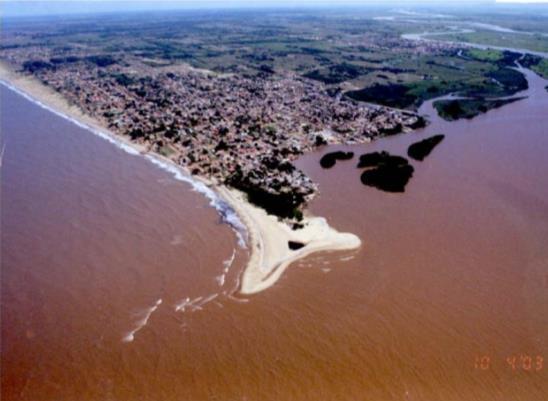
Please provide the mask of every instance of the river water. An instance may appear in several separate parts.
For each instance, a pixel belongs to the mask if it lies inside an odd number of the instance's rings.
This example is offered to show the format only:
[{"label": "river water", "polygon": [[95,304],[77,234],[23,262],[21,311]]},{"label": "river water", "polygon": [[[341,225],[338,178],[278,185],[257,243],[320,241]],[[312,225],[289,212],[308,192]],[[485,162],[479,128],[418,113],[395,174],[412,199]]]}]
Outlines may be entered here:
[{"label": "river water", "polygon": [[[331,147],[302,157],[296,164],[319,183],[321,193],[311,205],[312,213],[325,216],[336,229],[357,233],[364,243],[358,251],[315,254],[292,265],[273,288],[246,298],[233,293],[247,256],[230,227],[222,223],[207,199],[142,157],[131,155],[2,87],[2,143],[6,144],[1,168],[2,288],[2,400],[379,400],[544,400],[548,391],[548,261],[548,97],[543,80],[527,71],[530,97],[473,119],[448,123],[436,117],[429,103],[420,110],[431,115],[432,124],[418,132],[380,140],[368,145]],[[323,152],[347,148],[358,154],[380,149],[404,156],[409,144],[439,132],[447,136],[424,162],[413,162],[416,171],[404,194],[388,194],[360,184],[356,158],[324,171],[317,164]]]}]

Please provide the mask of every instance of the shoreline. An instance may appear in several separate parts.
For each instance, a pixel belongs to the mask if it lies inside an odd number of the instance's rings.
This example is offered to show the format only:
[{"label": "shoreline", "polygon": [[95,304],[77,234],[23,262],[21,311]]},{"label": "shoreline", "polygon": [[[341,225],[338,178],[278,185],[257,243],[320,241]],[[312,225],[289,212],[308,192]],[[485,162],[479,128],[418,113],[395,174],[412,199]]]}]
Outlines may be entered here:
[{"label": "shoreline", "polygon": [[[170,159],[116,134],[85,114],[76,106],[70,104],[61,95],[32,77],[24,76],[16,72],[4,63],[0,61],[0,82],[9,89],[17,92],[42,107],[68,120],[114,144],[130,154],[143,156],[159,167],[175,175],[176,179],[186,182],[209,199],[211,206],[217,209],[224,221],[234,229],[241,247],[249,246],[249,260],[242,272],[238,291],[243,294],[253,294],[269,288],[277,281],[290,264],[315,252],[324,251],[353,250],[361,246],[361,241],[356,235],[349,233],[340,233],[328,225],[325,217],[305,216],[303,220],[304,228],[294,230],[274,216],[247,201],[245,194],[237,190],[216,184],[203,177],[192,175],[182,166]],[[291,240],[304,245],[301,249],[291,250],[288,245]],[[238,221],[225,214],[227,204],[237,216]]]}]

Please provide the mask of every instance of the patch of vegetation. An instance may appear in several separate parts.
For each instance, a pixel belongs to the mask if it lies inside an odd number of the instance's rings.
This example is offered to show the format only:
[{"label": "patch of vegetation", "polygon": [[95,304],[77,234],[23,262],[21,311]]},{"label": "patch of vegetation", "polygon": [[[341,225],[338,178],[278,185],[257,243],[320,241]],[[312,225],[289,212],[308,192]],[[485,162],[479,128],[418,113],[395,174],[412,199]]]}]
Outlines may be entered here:
[{"label": "patch of vegetation", "polygon": [[382,152],[374,152],[360,156],[360,162],[357,167],[370,167],[363,172],[360,179],[363,184],[369,186],[388,192],[404,192],[406,186],[413,174],[414,169],[405,158],[391,155],[384,151]]},{"label": "patch of vegetation", "polygon": [[351,152],[335,151],[337,152],[333,152],[325,154],[320,160],[320,165],[324,168],[329,168],[333,167],[336,163],[337,160],[349,160],[353,158],[354,154],[355,153]]},{"label": "patch of vegetation", "polygon": [[503,55],[503,51],[492,49],[481,49],[471,48],[466,50],[462,53],[466,56],[480,61],[485,61],[496,62],[502,59]]},{"label": "patch of vegetation", "polygon": [[404,84],[395,83],[378,84],[358,90],[345,92],[345,95],[354,100],[368,102],[401,109],[416,109],[426,100],[452,93],[456,93],[464,96],[485,97],[491,97],[510,96],[517,92],[528,89],[527,79],[518,71],[505,67],[497,68],[485,72],[482,76],[467,81],[447,80],[428,80],[416,81]]},{"label": "patch of vegetation", "polygon": [[507,104],[523,99],[523,97],[517,97],[519,98],[503,99],[495,99],[491,100],[482,98],[466,99],[443,100],[435,101],[433,105],[437,111],[440,117],[448,121],[451,121],[464,118],[469,119],[493,109],[499,108]]},{"label": "patch of vegetation", "polygon": [[407,164],[407,160],[401,156],[391,155],[385,151],[380,152],[373,152],[361,155],[359,159],[358,168],[365,168],[378,166],[382,164],[386,164],[397,165]]},{"label": "patch of vegetation", "polygon": [[[264,181],[255,175],[244,174],[241,170],[237,170],[226,180],[226,184],[244,192],[247,196],[249,201],[255,205],[263,209],[268,213],[283,218],[293,219],[299,221],[303,220],[303,215],[301,210],[306,201],[305,194],[299,191],[287,191],[272,185],[263,185]],[[271,166],[282,171],[285,169],[295,169],[291,163],[287,162],[283,166]]]},{"label": "patch of vegetation", "polygon": [[92,55],[94,56],[90,56],[86,57],[86,60],[98,66],[99,67],[107,67],[107,66],[115,64],[117,62],[115,58],[113,56],[109,55]]},{"label": "patch of vegetation", "polygon": [[505,95],[511,95],[517,92],[525,90],[529,87],[526,79],[523,74],[518,71],[514,69],[508,68],[501,68],[487,73],[485,76],[492,79],[502,86],[502,90]]},{"label": "patch of vegetation", "polygon": [[376,84],[373,86],[359,90],[345,92],[345,95],[354,100],[379,104],[390,107],[401,108],[408,108],[417,102],[417,96],[410,93],[409,85],[388,83],[390,84]]},{"label": "patch of vegetation", "polygon": [[364,171],[361,176],[361,182],[365,185],[374,187],[387,192],[404,192],[406,186],[413,174],[414,168],[410,165],[397,166],[387,165],[382,165],[376,168]]},{"label": "patch of vegetation", "polygon": [[320,81],[326,84],[334,84],[343,82],[349,80],[351,80],[361,75],[368,73],[371,69],[347,63],[346,63],[332,65],[322,70],[317,69],[304,74],[304,77]]},{"label": "patch of vegetation", "polygon": [[126,74],[122,73],[114,73],[113,76],[117,83],[126,87],[134,83],[135,83],[135,79],[132,77]]},{"label": "patch of vegetation", "polygon": [[42,60],[30,60],[23,63],[23,69],[28,72],[33,73],[41,70],[46,69],[54,68],[53,64],[47,62]]},{"label": "patch of vegetation", "polygon": [[410,128],[415,130],[416,129],[423,128],[426,126],[427,122],[427,120],[422,116],[418,116],[417,121],[414,123],[409,125]]},{"label": "patch of vegetation", "polygon": [[386,84],[379,84],[359,90],[346,92],[345,95],[355,100],[368,102],[401,109],[417,109],[423,101],[432,98],[444,95],[461,90],[475,88],[471,85],[455,82],[433,80],[431,81],[418,81],[405,84],[394,84],[390,83]]},{"label": "patch of vegetation", "polygon": [[484,61],[494,63],[501,67],[509,66],[512,67],[516,67],[515,62],[523,56],[519,53],[504,50],[488,49],[481,49],[471,48],[463,51],[463,57],[467,57],[474,60],[480,61]]},{"label": "patch of vegetation", "polygon": [[145,136],[145,133],[139,128],[135,129],[132,129],[129,133],[129,135],[133,141],[134,140],[141,138]]},{"label": "patch of vegetation", "polygon": [[497,64],[500,66],[506,66],[515,67],[516,65],[516,61],[518,61],[522,56],[522,54],[508,51],[503,51],[502,54],[502,58],[498,60]]},{"label": "patch of vegetation", "polygon": [[438,134],[410,145],[408,149],[408,156],[415,160],[422,161],[426,158],[437,145],[443,140],[445,136],[441,134]]},{"label": "patch of vegetation", "polygon": [[520,64],[525,68],[529,68],[534,71],[542,77],[548,80],[548,59],[540,57],[535,55],[527,54],[524,58],[520,60]]},{"label": "patch of vegetation", "polygon": [[533,72],[534,71],[542,77],[546,79],[548,79],[548,59],[541,59],[543,60],[536,65],[532,67]]},{"label": "patch of vegetation", "polygon": [[231,180],[230,185],[246,193],[249,201],[255,205],[264,209],[267,213],[272,214],[281,218],[286,218],[302,220],[302,213],[300,209],[301,205],[304,204],[305,200],[301,194],[294,192],[290,192],[274,193],[270,192],[264,188],[251,184],[244,180],[241,181]]},{"label": "patch of vegetation", "polygon": [[74,63],[80,60],[80,58],[75,56],[67,56],[65,57],[54,57],[50,58],[49,62],[56,65],[61,64],[67,64]]}]

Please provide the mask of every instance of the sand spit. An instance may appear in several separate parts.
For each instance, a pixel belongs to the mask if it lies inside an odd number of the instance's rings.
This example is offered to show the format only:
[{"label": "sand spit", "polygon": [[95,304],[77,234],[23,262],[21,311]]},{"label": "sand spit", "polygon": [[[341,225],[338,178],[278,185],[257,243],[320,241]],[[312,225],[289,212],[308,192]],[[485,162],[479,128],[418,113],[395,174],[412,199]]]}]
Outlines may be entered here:
[{"label": "sand spit", "polygon": [[[263,210],[251,204],[245,200],[245,195],[239,191],[223,187],[218,189],[224,199],[228,201],[238,214],[248,229],[250,245],[250,258],[242,277],[240,291],[244,294],[250,294],[259,292],[273,285],[290,264],[312,253],[320,251],[345,250],[357,249],[361,244],[361,240],[355,235],[350,233],[340,233],[329,226],[325,218],[319,217],[306,217],[303,222],[306,227],[293,231],[288,225],[281,222],[274,216],[268,214]],[[288,246],[289,241],[301,243],[306,246],[296,250],[291,250]]]},{"label": "sand spit", "polygon": [[[35,79],[18,74],[0,62],[0,80],[9,87],[49,110],[97,134],[132,154],[143,154],[157,165],[160,160],[172,172],[176,170],[178,175],[185,175],[185,182],[194,182],[204,189],[203,194],[210,198],[211,204],[226,218],[227,212],[224,207],[218,209],[217,200],[211,200],[212,191],[219,196],[218,201],[231,207],[240,219],[235,223],[231,214],[224,220],[235,228],[239,239],[242,239],[238,223],[242,222],[247,230],[247,241],[250,251],[250,258],[242,274],[240,292],[244,294],[257,293],[273,285],[290,264],[314,252],[357,249],[361,244],[360,238],[350,233],[341,233],[330,227],[324,217],[306,217],[303,222],[305,228],[294,230],[275,216],[269,215],[263,210],[249,203],[242,192],[213,184],[209,181],[200,177],[192,176],[181,166],[158,154],[151,154],[143,147],[113,133],[82,112],[78,107],[71,105],[59,94]],[[301,249],[291,250],[288,246],[289,241],[305,244]],[[189,306],[188,301],[176,306],[176,310]]]}]

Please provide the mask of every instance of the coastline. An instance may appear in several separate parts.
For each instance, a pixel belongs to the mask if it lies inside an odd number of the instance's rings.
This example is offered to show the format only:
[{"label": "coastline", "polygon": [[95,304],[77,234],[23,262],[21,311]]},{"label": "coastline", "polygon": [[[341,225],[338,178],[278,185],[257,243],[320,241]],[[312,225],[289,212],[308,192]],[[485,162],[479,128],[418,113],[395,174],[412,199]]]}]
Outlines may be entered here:
[{"label": "coastline", "polygon": [[[203,177],[192,175],[182,166],[170,159],[114,133],[83,112],[76,106],[69,104],[65,98],[34,78],[19,74],[4,63],[0,61],[0,82],[9,88],[19,93],[52,112],[75,123],[85,129],[120,147],[130,154],[143,156],[153,163],[175,175],[177,179],[191,184],[194,189],[202,193],[210,200],[210,204],[219,211],[227,224],[231,225],[235,231],[241,246],[245,247],[246,241],[249,248],[249,259],[242,273],[239,291],[243,294],[253,294],[268,288],[274,284],[290,264],[315,252],[325,251],[349,250],[358,248],[361,244],[360,238],[350,233],[340,233],[328,225],[325,218],[306,215],[303,220],[304,228],[294,230],[285,223],[248,202],[244,193],[212,182]],[[226,215],[226,204],[232,209],[239,219],[238,221]],[[299,249],[291,250],[288,245],[290,241],[297,242],[303,246]]]}]

